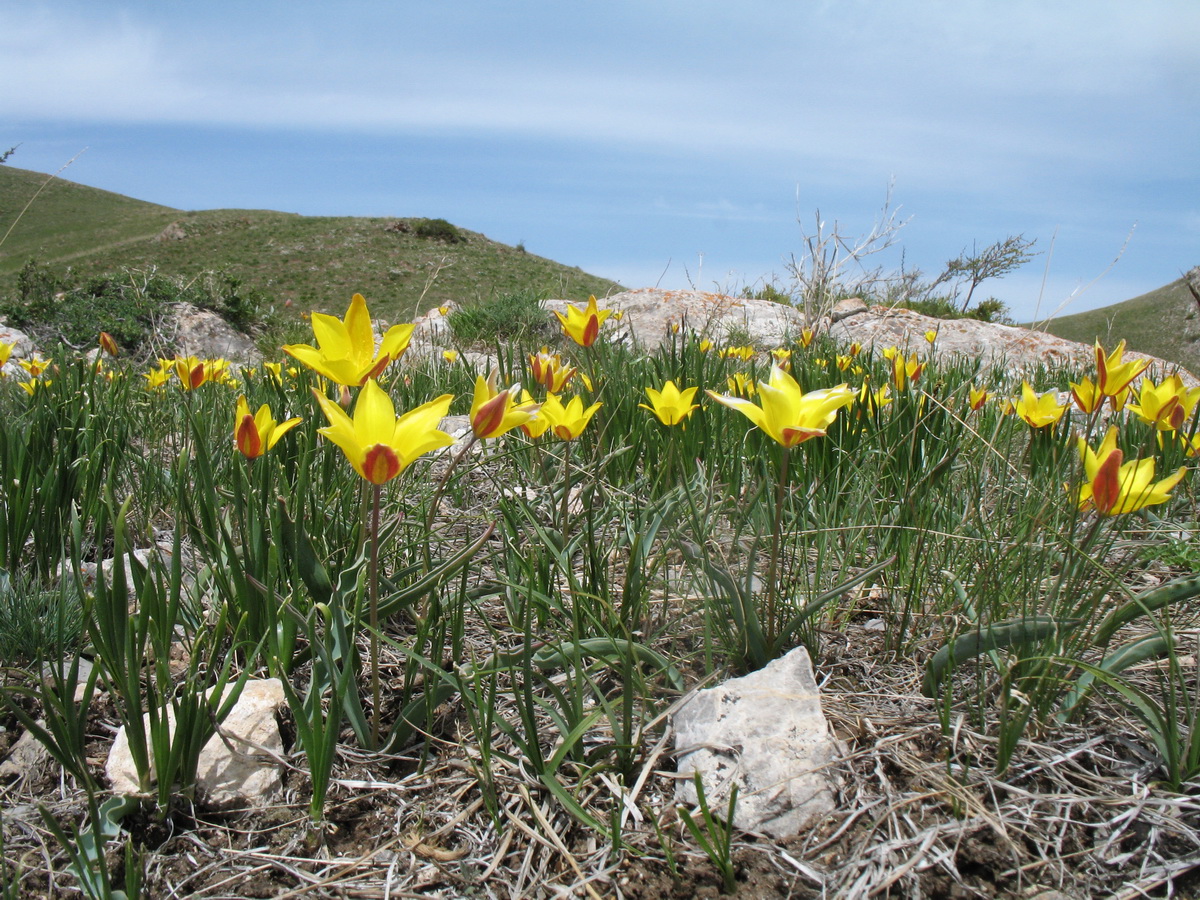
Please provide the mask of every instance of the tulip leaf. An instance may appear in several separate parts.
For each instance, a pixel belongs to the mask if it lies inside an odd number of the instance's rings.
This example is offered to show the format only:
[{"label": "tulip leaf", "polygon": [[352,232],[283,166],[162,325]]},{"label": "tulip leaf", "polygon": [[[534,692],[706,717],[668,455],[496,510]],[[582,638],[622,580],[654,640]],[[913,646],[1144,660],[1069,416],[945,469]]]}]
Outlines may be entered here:
[{"label": "tulip leaf", "polygon": [[[1174,647],[1174,642],[1162,634],[1151,634],[1125,644],[1108,653],[1096,668],[1100,671],[1115,675],[1130,667],[1146,660],[1161,657]],[[1067,721],[1089,692],[1096,678],[1095,673],[1089,670],[1083,673],[1065,697],[1057,719],[1063,722]]]},{"label": "tulip leaf", "polygon": [[280,497],[281,517],[281,529],[283,533],[283,547],[297,567],[299,575],[309,590],[314,604],[329,604],[334,592],[334,587],[328,570],[318,558],[301,520],[293,521],[288,512],[286,502]]},{"label": "tulip leaf", "polygon": [[626,654],[634,656],[640,662],[652,665],[662,671],[674,688],[683,691],[684,682],[679,672],[665,657],[643,644],[615,638],[592,638],[543,648],[534,655],[533,664],[541,670],[555,668],[579,656],[591,656],[614,665]]},{"label": "tulip leaf", "polygon": [[496,524],[491,522],[475,541],[436,566],[414,582],[402,588],[395,587],[396,577],[382,579],[389,593],[379,598],[378,613],[380,620],[384,620],[414,604],[417,600],[434,589],[448,577],[460,570],[484,545],[489,540]]},{"label": "tulip leaf", "polygon": [[928,663],[923,683],[923,694],[931,698],[936,696],[938,686],[947,674],[962,662],[992,651],[1015,645],[1027,645],[1037,643],[1060,634],[1068,633],[1082,624],[1083,619],[1065,619],[1041,615],[1034,615],[997,623],[957,636],[942,647]]},{"label": "tulip leaf", "polygon": [[1200,575],[1192,575],[1168,582],[1138,595],[1131,600],[1109,613],[1097,628],[1093,641],[1097,646],[1105,646],[1120,628],[1142,615],[1153,612],[1180,601],[1192,599],[1200,595]]},{"label": "tulip leaf", "polygon": [[787,639],[807,621],[817,614],[831,601],[839,598],[852,588],[868,580],[884,570],[896,560],[895,554],[871,566],[832,588],[824,592],[805,605],[803,609],[786,624],[779,634],[780,643]]}]

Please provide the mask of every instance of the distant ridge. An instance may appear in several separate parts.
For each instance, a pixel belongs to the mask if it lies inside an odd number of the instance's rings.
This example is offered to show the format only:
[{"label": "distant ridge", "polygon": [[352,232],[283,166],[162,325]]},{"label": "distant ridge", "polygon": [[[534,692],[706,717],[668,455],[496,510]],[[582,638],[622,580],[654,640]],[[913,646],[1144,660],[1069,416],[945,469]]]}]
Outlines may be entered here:
[{"label": "distant ridge", "polygon": [[[460,304],[527,289],[570,298],[601,297],[624,288],[616,283],[453,226],[446,235],[461,237],[458,241],[419,236],[420,218],[317,217],[262,210],[182,211],[56,178],[48,183],[0,247],[0,294],[13,290],[12,278],[31,258],[87,276],[151,267],[172,275],[195,276],[210,270],[224,271],[282,301],[291,300],[298,308],[342,313],[354,292],[365,294],[373,312],[395,322],[451,300]],[[0,238],[47,179],[46,174],[0,165]]]},{"label": "distant ridge", "polygon": [[1044,328],[1046,332],[1071,340],[1090,344],[1098,339],[1108,348],[1122,339],[1127,340],[1129,348],[1178,363],[1194,373],[1200,373],[1200,305],[1188,288],[1187,277],[1200,289],[1200,266],[1175,281],[1140,296],[1106,307],[1051,320]]}]

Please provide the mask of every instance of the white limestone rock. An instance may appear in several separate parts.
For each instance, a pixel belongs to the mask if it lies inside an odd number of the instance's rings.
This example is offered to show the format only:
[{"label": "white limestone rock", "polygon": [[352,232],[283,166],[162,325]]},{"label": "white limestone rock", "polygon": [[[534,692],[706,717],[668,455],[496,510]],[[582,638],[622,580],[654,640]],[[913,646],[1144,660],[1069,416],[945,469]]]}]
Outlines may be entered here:
[{"label": "white limestone rock", "polygon": [[[793,307],[770,301],[738,297],[693,290],[640,289],[623,292],[598,300],[598,307],[621,313],[621,318],[610,317],[601,328],[604,339],[631,342],[649,350],[669,343],[674,326],[713,341],[719,346],[734,341],[768,349],[783,345],[798,337],[807,324],[803,312]],[[551,298],[543,303],[549,314],[556,311],[565,313],[569,301]],[[587,303],[584,297],[570,302],[580,308]]]},{"label": "white limestone rock", "polygon": [[[31,731],[25,731],[14,743],[5,759],[0,764],[0,779],[16,778],[20,783],[35,778],[50,762],[50,755],[44,744],[38,740]],[[38,719],[37,723],[44,728],[46,724],[45,719]]]},{"label": "white limestone rock", "polygon": [[206,743],[200,754],[197,769],[197,788],[208,803],[223,808],[260,805],[273,801],[283,792],[282,771],[283,744],[276,716],[285,701],[280,679],[248,680],[236,704],[215,735]]},{"label": "white limestone rock", "polygon": [[827,765],[845,753],[843,745],[832,735],[821,708],[819,693],[807,651],[801,646],[756,672],[695,693],[673,716],[679,778],[676,787],[676,801],[691,806],[697,802],[693,773],[699,771],[708,804],[715,814],[727,811],[731,786],[739,786],[733,825],[740,830],[764,833],[775,838],[790,837],[812,827],[835,809],[834,782]]},{"label": "white limestone rock", "polygon": [[[282,767],[283,745],[275,714],[285,701],[282,686],[278,679],[248,680],[237,702],[221,726],[221,730],[207,741],[199,756],[197,770],[197,792],[211,804],[224,809],[266,805],[276,799],[282,791]],[[129,750],[128,738],[123,727],[118,730],[106,764],[106,773],[115,793],[137,793],[139,788],[136,768]],[[169,727],[174,728],[174,716],[168,711]],[[149,728],[148,715],[144,720]]]},{"label": "white limestone rock", "polygon": [[170,325],[175,331],[172,342],[178,356],[194,356],[201,359],[222,358],[238,365],[256,366],[262,361],[262,355],[250,338],[237,330],[216,313],[187,303],[176,303],[173,307]]}]

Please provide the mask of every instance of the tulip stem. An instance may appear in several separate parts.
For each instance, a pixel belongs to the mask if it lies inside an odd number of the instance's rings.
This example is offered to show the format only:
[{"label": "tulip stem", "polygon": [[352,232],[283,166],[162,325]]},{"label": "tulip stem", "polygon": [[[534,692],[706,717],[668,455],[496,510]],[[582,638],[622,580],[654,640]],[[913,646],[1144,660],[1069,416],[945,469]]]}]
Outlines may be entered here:
[{"label": "tulip stem", "polygon": [[790,447],[782,447],[782,456],[779,481],[777,485],[773,525],[772,543],[767,576],[767,612],[766,635],[768,645],[773,650],[777,635],[776,631],[777,627],[776,606],[778,592],[777,577],[782,536],[783,510],[789,471]]},{"label": "tulip stem", "polygon": [[447,484],[451,475],[478,439],[476,434],[473,430],[460,450],[453,457],[438,482],[433,493],[426,517],[424,532],[426,537],[425,548],[425,562],[426,572],[432,568],[429,543],[433,530],[433,524],[439,505]]},{"label": "tulip stem", "polygon": [[380,706],[379,649],[378,592],[379,531],[382,485],[374,484],[370,529],[371,547],[369,561],[369,588],[370,652],[370,663],[372,682],[372,737],[373,749],[378,749],[380,745]]},{"label": "tulip stem", "polygon": [[568,530],[570,486],[570,441],[563,441],[563,491],[560,510],[561,521],[560,526],[560,533],[564,552],[566,551],[568,540]]}]

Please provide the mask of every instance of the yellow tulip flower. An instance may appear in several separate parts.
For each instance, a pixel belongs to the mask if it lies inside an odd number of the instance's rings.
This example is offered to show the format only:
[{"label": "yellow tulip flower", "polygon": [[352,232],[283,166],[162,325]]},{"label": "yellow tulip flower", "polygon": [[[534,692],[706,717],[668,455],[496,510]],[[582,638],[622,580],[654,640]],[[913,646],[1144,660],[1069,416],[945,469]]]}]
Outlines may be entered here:
[{"label": "yellow tulip flower", "polygon": [[602,406],[600,402],[594,403],[585,409],[582,400],[579,396],[573,396],[565,406],[556,394],[548,394],[546,400],[541,407],[538,417],[545,420],[552,433],[561,440],[571,440],[579,436],[597,410]]},{"label": "yellow tulip flower", "polygon": [[989,396],[989,391],[985,388],[980,388],[972,386],[968,395],[969,408],[973,411],[978,411],[984,406]]},{"label": "yellow tulip flower", "polygon": [[1097,375],[1097,389],[1105,396],[1114,398],[1131,385],[1134,379],[1145,371],[1149,364],[1149,360],[1135,360],[1123,363],[1123,356],[1126,346],[1126,341],[1122,339],[1112,354],[1106,355],[1098,340],[1094,346]]},{"label": "yellow tulip flower", "polygon": [[1100,515],[1109,516],[1131,512],[1153,505],[1161,504],[1169,499],[1170,492],[1184,476],[1187,467],[1181,467],[1173,474],[1155,483],[1155,459],[1124,461],[1123,452],[1116,446],[1117,432],[1111,427],[1095,452],[1080,437],[1079,446],[1088,482],[1080,487],[1079,504],[1081,509],[1094,508]]},{"label": "yellow tulip flower", "polygon": [[1132,403],[1127,406],[1142,421],[1153,426],[1160,431],[1178,430],[1191,419],[1200,396],[1200,388],[1187,389],[1178,374],[1165,378],[1157,387],[1147,378],[1141,382],[1137,403]]},{"label": "yellow tulip flower", "polygon": [[1023,381],[1022,388],[1022,397],[1016,401],[1014,408],[1017,415],[1034,428],[1040,428],[1052,425],[1059,421],[1067,410],[1067,406],[1058,404],[1055,392],[1049,391],[1037,396],[1027,381]]},{"label": "yellow tulip flower", "polygon": [[768,381],[758,384],[758,395],[763,403],[761,407],[745,399],[708,392],[714,400],[740,412],[775,441],[789,449],[811,438],[823,435],[834,420],[838,410],[853,403],[856,395],[846,384],[805,393],[791,375],[776,366],[772,368]]},{"label": "yellow tulip flower", "polygon": [[920,361],[914,352],[906,359],[902,353],[897,353],[892,356],[893,370],[893,383],[897,391],[903,390],[909,383],[918,380],[924,369],[925,363]]},{"label": "yellow tulip flower", "polygon": [[354,294],[343,320],[327,314],[313,313],[311,319],[313,331],[318,346],[302,345],[287,345],[282,348],[286,353],[337,384],[348,386],[361,387],[369,380],[377,377],[389,363],[399,358],[407,350],[414,326],[410,324],[393,325],[384,335],[377,350],[372,323],[365,300],[361,294]]},{"label": "yellow tulip flower", "polygon": [[546,346],[537,353],[529,356],[530,369],[533,379],[550,393],[559,393],[568,385],[577,372],[577,368],[564,365],[559,354],[551,354]]},{"label": "yellow tulip flower", "polygon": [[755,382],[752,378],[744,373],[738,372],[730,376],[727,380],[728,389],[730,394],[743,397],[752,397],[756,392]]},{"label": "yellow tulip flower", "polygon": [[748,361],[754,357],[756,353],[755,348],[749,345],[737,347],[729,347],[721,349],[718,354],[720,358],[735,358],[744,361]]},{"label": "yellow tulip flower", "polygon": [[815,331],[811,327],[802,329],[800,337],[797,342],[803,348],[809,347],[815,337]]},{"label": "yellow tulip flower", "polygon": [[555,315],[560,321],[564,333],[581,346],[588,347],[593,345],[598,336],[600,327],[613,311],[606,309],[598,309],[595,295],[589,297],[587,306],[582,310],[572,304],[568,304],[566,315],[555,310]]},{"label": "yellow tulip flower", "polygon": [[170,379],[174,373],[169,366],[160,366],[161,367],[152,370],[144,374],[147,384],[148,389],[154,390],[162,388]]},{"label": "yellow tulip flower", "polygon": [[663,425],[672,426],[682,423],[699,407],[693,401],[698,389],[697,387],[690,387],[681,392],[672,381],[668,380],[660,391],[653,388],[647,388],[646,393],[652,405],[639,404],[640,408],[646,409],[653,413]]},{"label": "yellow tulip flower", "polygon": [[877,389],[872,390],[869,380],[864,382],[856,395],[858,403],[871,411],[880,410],[893,402],[890,385],[886,383]]},{"label": "yellow tulip flower", "polygon": [[0,341],[0,368],[2,368],[9,360],[16,344]]},{"label": "yellow tulip flower", "polygon": [[406,413],[397,418],[391,397],[373,379],[368,379],[357,400],[352,420],[335,402],[313,391],[330,425],[317,431],[340,447],[359,475],[372,484],[381,485],[396,477],[422,454],[453,444],[454,438],[437,427],[448,412],[453,395],[445,394]]},{"label": "yellow tulip flower", "polygon": [[39,357],[35,357],[28,360],[20,360],[19,365],[34,379],[39,378],[49,368],[50,362]]},{"label": "yellow tulip flower", "polygon": [[1080,383],[1070,383],[1072,396],[1077,407],[1085,414],[1089,415],[1104,403],[1105,396],[1089,378],[1085,377]]},{"label": "yellow tulip flower", "polygon": [[267,404],[262,404],[255,415],[250,414],[248,403],[244,395],[239,395],[236,406],[234,431],[236,448],[248,459],[255,459],[273,447],[283,435],[300,423],[301,417],[294,417],[280,424],[275,421]]},{"label": "yellow tulip flower", "polygon": [[[540,415],[531,415],[531,418],[524,422],[520,426],[523,432],[532,439],[540,438],[549,428],[550,422]],[[521,399],[515,408],[529,411],[531,413],[540,412],[542,404],[536,402],[527,390],[521,390]]]},{"label": "yellow tulip flower", "polygon": [[206,381],[209,371],[204,362],[196,357],[190,356],[188,357],[178,357],[172,362],[173,369],[183,389],[188,391],[196,389]]},{"label": "yellow tulip flower", "polygon": [[110,356],[116,358],[119,353],[119,349],[112,335],[104,331],[100,331],[98,340],[99,348]]},{"label": "yellow tulip flower", "polygon": [[497,372],[493,369],[488,378],[477,376],[469,417],[472,429],[476,436],[482,439],[497,437],[520,425],[524,424],[537,415],[537,406],[515,404],[514,397],[520,390],[519,384],[499,392],[496,386]]}]

